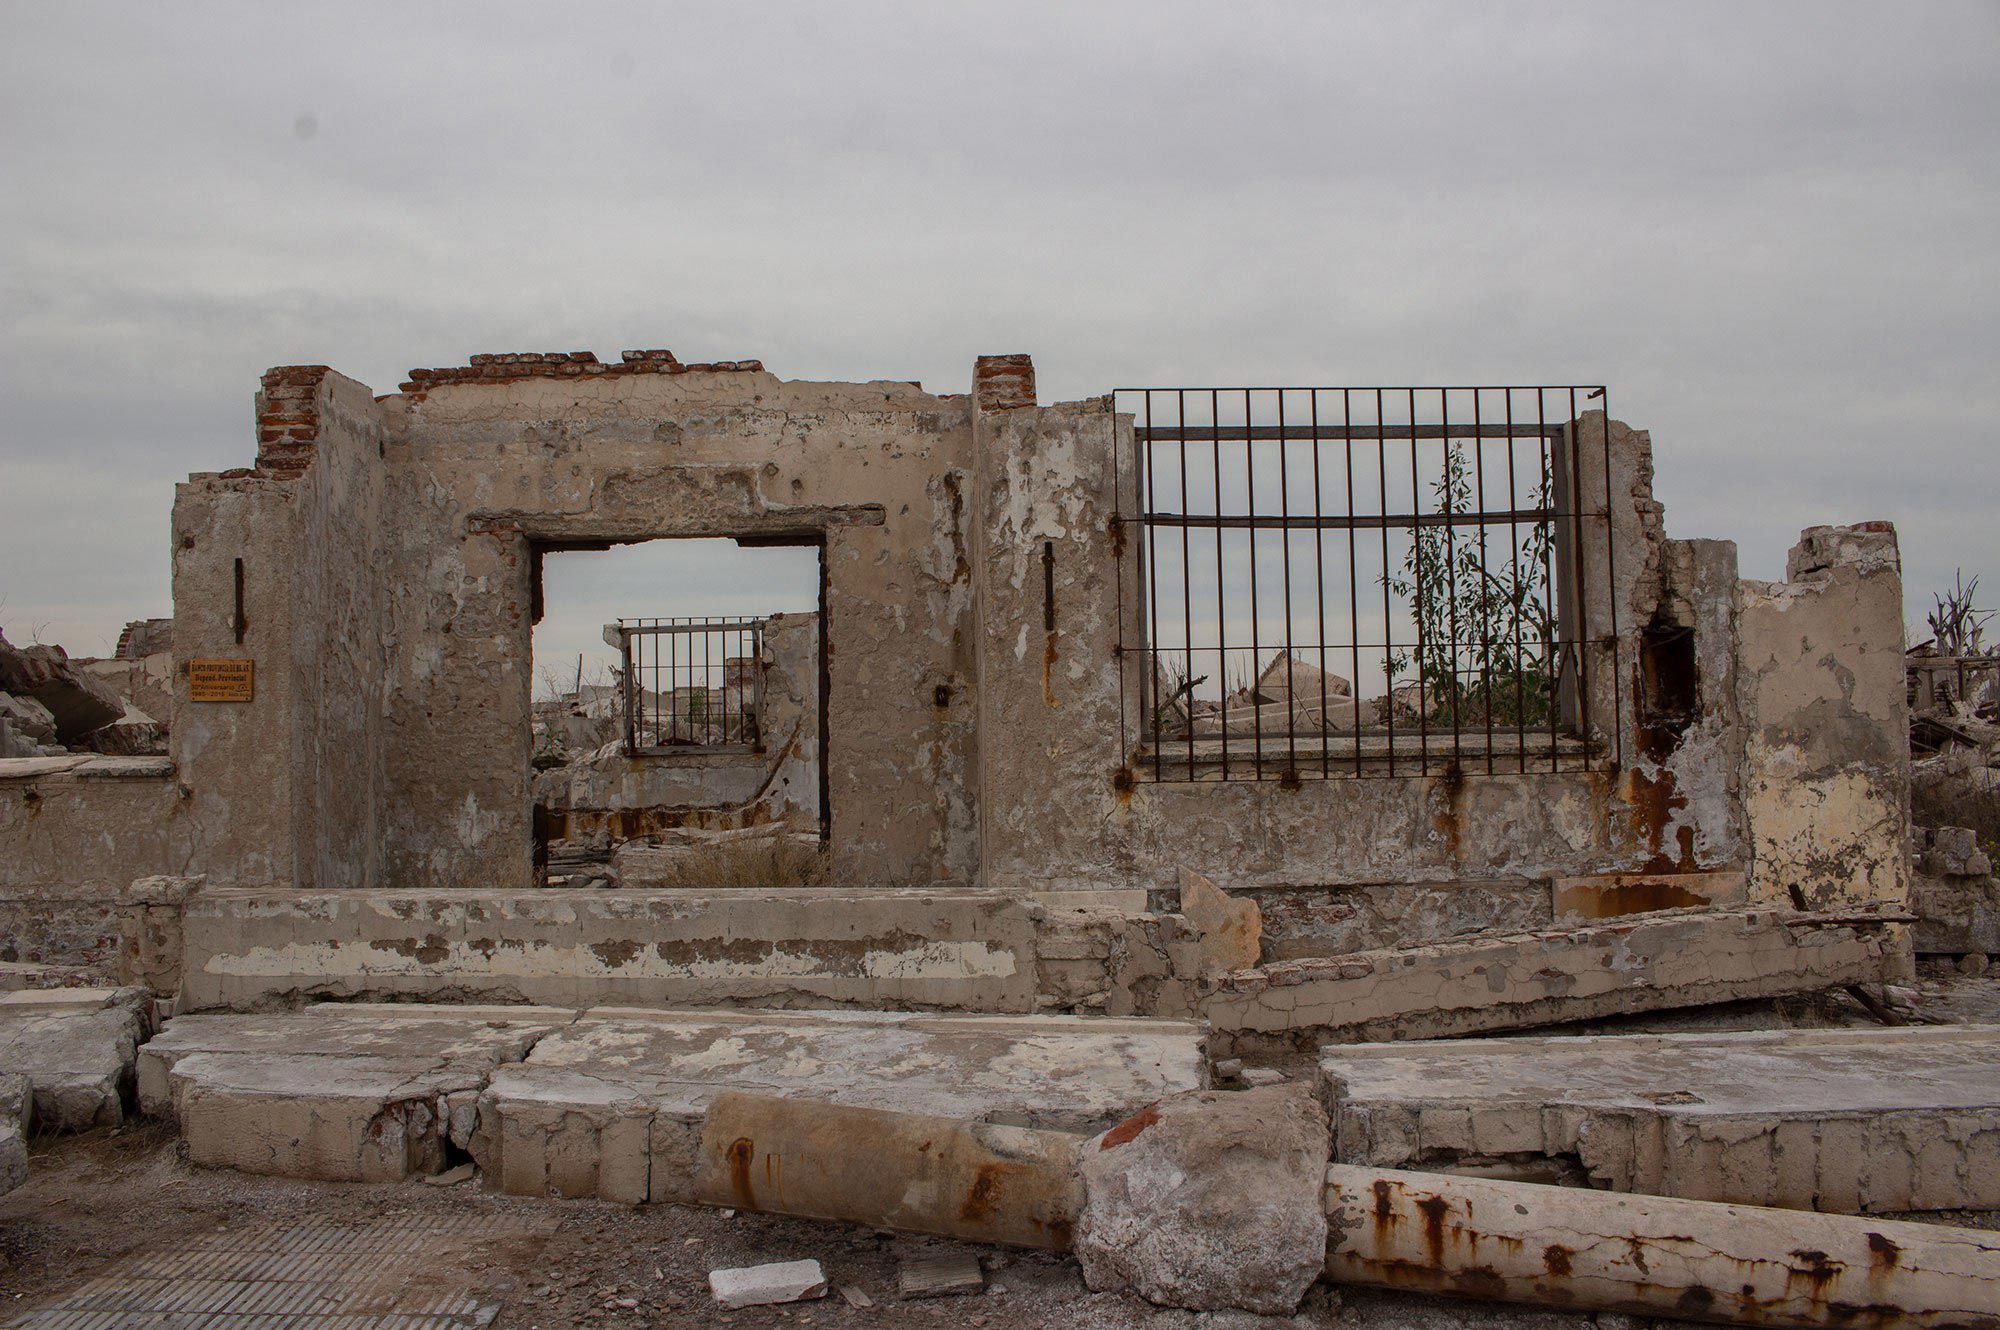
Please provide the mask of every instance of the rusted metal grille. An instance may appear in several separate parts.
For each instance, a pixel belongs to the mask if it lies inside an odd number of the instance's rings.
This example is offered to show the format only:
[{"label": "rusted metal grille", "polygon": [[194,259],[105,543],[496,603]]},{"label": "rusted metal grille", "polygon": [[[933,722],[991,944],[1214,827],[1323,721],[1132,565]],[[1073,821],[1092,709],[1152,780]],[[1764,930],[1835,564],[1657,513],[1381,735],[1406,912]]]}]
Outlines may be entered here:
[{"label": "rusted metal grille", "polygon": [[1576,768],[1617,747],[1617,623],[1611,608],[1610,470],[1601,387],[1124,389],[1114,399],[1131,423],[1130,466],[1120,459],[1118,511],[1136,516],[1123,533],[1132,595],[1121,600],[1121,654],[1137,687],[1138,745],[1127,745],[1135,774],[1159,780],[1245,780],[1531,772]]},{"label": "rusted metal grille", "polygon": [[627,753],[638,756],[705,751],[753,751],[761,744],[759,721],[762,699],[762,639],[765,617],[620,619],[613,629],[621,655],[621,683]]}]

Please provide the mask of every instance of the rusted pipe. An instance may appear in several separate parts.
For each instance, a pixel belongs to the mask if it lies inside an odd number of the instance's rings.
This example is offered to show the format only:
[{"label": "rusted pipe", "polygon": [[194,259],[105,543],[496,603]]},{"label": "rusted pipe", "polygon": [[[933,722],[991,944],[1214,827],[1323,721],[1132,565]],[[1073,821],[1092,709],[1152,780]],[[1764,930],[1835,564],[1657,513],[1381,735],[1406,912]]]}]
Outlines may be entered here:
[{"label": "rusted pipe", "polygon": [[1868,1218],[1643,1196],[1457,1176],[1333,1164],[1328,1170],[1326,1198],[1330,1229],[1326,1275],[1335,1282],[1560,1307],[1772,1327],[1952,1327],[1981,1330],[2000,1328],[2000,1233]]},{"label": "rusted pipe", "polygon": [[706,1112],[693,1188],[695,1200],[715,1205],[1034,1248],[1066,1249],[1083,1197],[1074,1162],[1083,1138],[1069,1134],[743,1093],[718,1095]]}]

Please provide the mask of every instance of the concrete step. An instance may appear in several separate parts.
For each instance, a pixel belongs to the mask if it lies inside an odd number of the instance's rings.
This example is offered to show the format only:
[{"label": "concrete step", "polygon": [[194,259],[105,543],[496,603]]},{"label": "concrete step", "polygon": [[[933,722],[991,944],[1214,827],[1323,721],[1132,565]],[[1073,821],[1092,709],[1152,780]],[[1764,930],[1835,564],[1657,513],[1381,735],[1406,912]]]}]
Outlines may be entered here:
[{"label": "concrete step", "polygon": [[323,1003],[290,1013],[179,1016],[141,1052],[140,1083],[147,1110],[179,1119],[193,1162],[273,1175],[380,1182],[440,1170],[470,1152],[493,1187],[521,1195],[595,1196],[632,1203],[686,1199],[702,1116],[710,1099],[726,1090],[750,1090],[1002,1123],[1097,1131],[1167,1094],[1203,1085],[1202,1031],[1182,1022],[1043,1016],[956,1016],[848,1010],[678,1011]]},{"label": "concrete step", "polygon": [[1571,1173],[1613,1190],[1766,1206],[1857,1213],[2000,1208],[2000,1025],[1970,1026],[1469,1040],[1328,1046],[1318,1062],[1321,1090],[1335,1125],[1337,1162],[1399,1168]]}]

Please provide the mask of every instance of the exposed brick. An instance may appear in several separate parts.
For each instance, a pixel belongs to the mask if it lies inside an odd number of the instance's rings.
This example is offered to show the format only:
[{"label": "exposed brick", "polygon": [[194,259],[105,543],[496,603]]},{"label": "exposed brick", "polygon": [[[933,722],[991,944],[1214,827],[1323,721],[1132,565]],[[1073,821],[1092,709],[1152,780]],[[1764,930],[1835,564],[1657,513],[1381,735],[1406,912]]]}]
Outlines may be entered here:
[{"label": "exposed brick", "polygon": [[466,366],[412,369],[399,389],[406,394],[416,394],[445,385],[513,383],[532,378],[596,376],[614,377],[642,374],[677,374],[691,372],[763,372],[763,362],[753,359],[682,364],[670,350],[624,350],[618,362],[603,363],[589,351],[484,353],[473,355]]},{"label": "exposed brick", "polygon": [[976,360],[974,378],[974,399],[981,410],[994,411],[1031,407],[1036,404],[1036,385],[1031,356],[1024,354],[979,356]]},{"label": "exposed brick", "polygon": [[263,374],[255,406],[258,451],[255,474],[289,479],[303,473],[315,455],[319,421],[317,405],[318,388],[331,369],[322,365],[273,367]]}]

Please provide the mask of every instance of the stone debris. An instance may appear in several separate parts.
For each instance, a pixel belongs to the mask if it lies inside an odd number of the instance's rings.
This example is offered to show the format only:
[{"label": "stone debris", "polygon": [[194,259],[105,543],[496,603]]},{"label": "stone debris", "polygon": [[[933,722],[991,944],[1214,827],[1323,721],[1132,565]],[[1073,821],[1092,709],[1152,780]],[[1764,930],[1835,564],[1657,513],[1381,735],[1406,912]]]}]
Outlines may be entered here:
[{"label": "stone debris", "polygon": [[476,1167],[470,1163],[463,1163],[437,1174],[426,1176],[421,1180],[427,1185],[445,1187],[459,1185],[473,1180],[476,1175]]},{"label": "stone debris", "polygon": [[0,692],[36,702],[49,715],[57,743],[68,745],[117,720],[126,710],[124,703],[110,687],[73,667],[60,646],[38,645],[22,648],[14,646],[0,634]]},{"label": "stone debris", "polygon": [[837,1290],[840,1296],[849,1307],[860,1309],[872,1308],[875,1304],[875,1300],[863,1290],[857,1286],[849,1284],[838,1285]]},{"label": "stone debris", "polygon": [[1981,848],[1976,830],[1966,827],[1944,826],[1912,829],[1913,872],[1909,904],[1917,918],[1912,937],[1918,953],[1968,957],[2000,954],[2000,877],[1996,877],[1991,856]]},{"label": "stone debris", "polygon": [[25,1075],[0,1073],[0,1195],[24,1183],[28,1175],[26,1139],[32,1129],[33,1099],[32,1085]]},{"label": "stone debris", "polygon": [[1216,975],[1254,967],[1260,959],[1262,922],[1260,906],[1253,900],[1228,895],[1207,878],[1183,867],[1179,872],[1180,910],[1200,939],[1203,974]]},{"label": "stone debris", "polygon": [[1291,1314],[1319,1274],[1327,1253],[1327,1226],[1320,1195],[1330,1143],[1326,1116],[1307,1086],[1298,1085],[1229,1092],[1202,1092],[1165,1099],[1085,1144],[1080,1158],[1086,1201],[1076,1229],[1075,1250],[1086,1281],[1093,1290],[1130,1290],[1158,1304],[1200,1310],[1236,1308],[1273,1315]]},{"label": "stone debris", "polygon": [[918,1299],[981,1293],[985,1286],[985,1273],[976,1252],[961,1250],[911,1252],[898,1259],[897,1294],[900,1299]]},{"label": "stone debris", "polygon": [[134,1070],[138,1047],[151,1034],[152,994],[135,987],[18,990],[0,993],[0,1074],[23,1076],[32,1086],[35,1124],[38,1130],[68,1132],[119,1126],[126,1120],[134,1088]]},{"label": "stone debris", "polygon": [[828,1290],[826,1277],[818,1260],[799,1260],[716,1270],[709,1273],[710,1290],[718,1306],[729,1309],[789,1303],[824,1297]]}]

